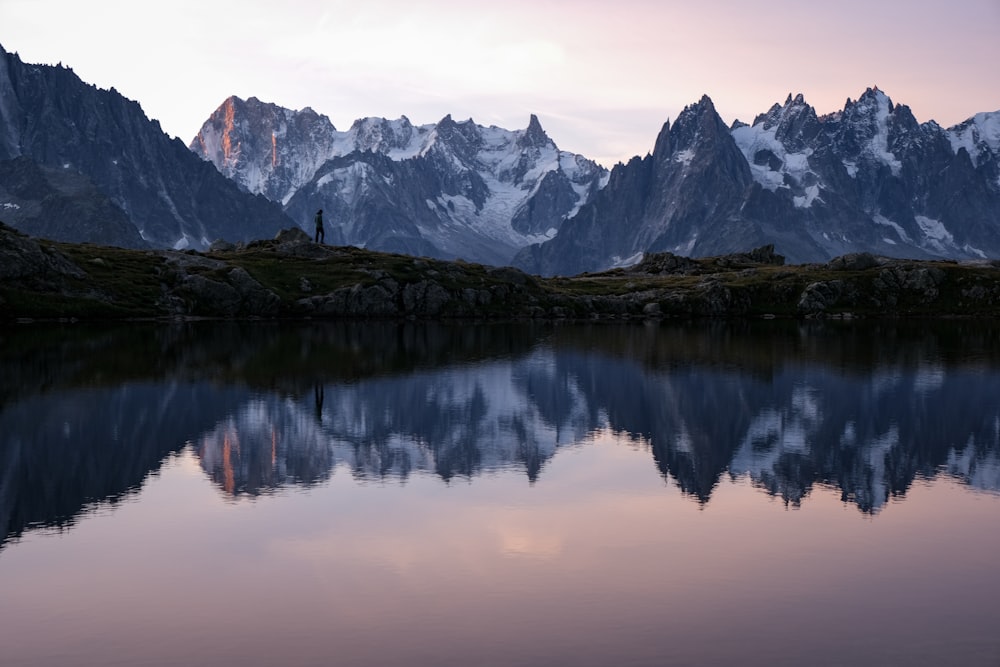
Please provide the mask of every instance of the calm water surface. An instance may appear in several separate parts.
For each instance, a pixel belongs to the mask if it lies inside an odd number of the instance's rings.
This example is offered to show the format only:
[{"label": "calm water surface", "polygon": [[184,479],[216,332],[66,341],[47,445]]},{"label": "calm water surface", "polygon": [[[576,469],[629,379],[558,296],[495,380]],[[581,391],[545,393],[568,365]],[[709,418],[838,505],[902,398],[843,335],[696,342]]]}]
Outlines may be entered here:
[{"label": "calm water surface", "polygon": [[0,665],[442,665],[1000,665],[1000,326],[980,323],[837,324],[761,323],[649,326],[187,324],[107,329],[27,326],[0,331]]}]

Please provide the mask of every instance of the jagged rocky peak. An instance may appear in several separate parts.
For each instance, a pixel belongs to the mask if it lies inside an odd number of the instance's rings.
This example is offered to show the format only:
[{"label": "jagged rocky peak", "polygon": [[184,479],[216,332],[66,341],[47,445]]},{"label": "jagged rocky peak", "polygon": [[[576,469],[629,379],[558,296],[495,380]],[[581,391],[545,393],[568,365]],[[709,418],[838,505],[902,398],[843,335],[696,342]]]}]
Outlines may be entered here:
[{"label": "jagged rocky peak", "polygon": [[856,104],[864,105],[872,103],[883,104],[887,104],[890,112],[892,111],[894,105],[888,95],[876,85],[871,87],[866,88],[865,92],[860,96]]},{"label": "jagged rocky peak", "polygon": [[793,98],[790,92],[784,104],[774,118],[766,121],[764,125],[765,129],[775,128],[775,138],[789,150],[793,152],[803,151],[812,141],[821,130],[820,123],[814,108],[806,102],[802,93],[798,94]]},{"label": "jagged rocky peak", "polygon": [[840,119],[844,122],[856,125],[862,125],[883,122],[893,113],[895,106],[887,94],[876,86],[868,88],[856,102],[848,101],[844,108]]},{"label": "jagged rocky peak", "polygon": [[440,120],[436,126],[439,136],[450,138],[456,134],[468,140],[478,138],[479,134],[478,127],[471,117],[463,121],[455,121],[450,113],[448,114]]},{"label": "jagged rocky peak", "polygon": [[287,109],[276,104],[262,101],[255,96],[245,100],[234,95],[227,98],[206,121],[196,137],[191,141],[189,148],[206,159],[216,162],[216,153],[233,150],[235,144],[264,137],[270,142],[272,136],[283,136],[292,128],[301,131],[310,131],[317,126],[327,133],[337,131],[330,118],[308,107],[298,110]]},{"label": "jagged rocky peak", "polygon": [[901,114],[886,93],[877,87],[869,88],[854,102],[849,100],[840,114],[824,120],[833,141],[842,157],[852,160],[873,161],[890,167],[894,174],[898,173],[900,162],[893,153],[890,143],[890,136],[897,121],[897,114],[902,119],[908,115],[912,118],[907,109]]},{"label": "jagged rocky peak", "polygon": [[662,159],[666,159],[672,154],[671,126],[669,118],[662,126],[655,141],[652,155]]},{"label": "jagged rocky peak", "polygon": [[769,109],[768,111],[762,114],[758,114],[754,119],[750,126],[756,126],[760,125],[768,128],[777,122],[777,118],[781,115],[782,107],[776,101]]},{"label": "jagged rocky peak", "polygon": [[692,104],[685,106],[678,118],[679,123],[686,114],[694,115],[699,117],[708,112],[715,112],[714,104],[710,97],[704,93],[697,103]]},{"label": "jagged rocky peak", "polygon": [[518,136],[517,143],[519,148],[535,147],[539,148],[549,146],[554,144],[542,127],[536,114],[531,114],[527,128]]},{"label": "jagged rocky peak", "polygon": [[438,140],[434,142],[435,149],[441,150],[445,147],[464,162],[468,164],[474,161],[476,154],[484,142],[479,128],[471,118],[460,122],[455,122],[449,113],[434,127],[434,132]]},{"label": "jagged rocky peak", "polygon": [[357,150],[379,152],[385,152],[395,149],[401,149],[408,146],[414,135],[415,128],[405,115],[394,121],[383,118],[370,117],[356,120],[349,131],[355,135],[355,146]]},{"label": "jagged rocky peak", "polygon": [[716,110],[713,102],[708,95],[703,95],[697,103],[685,106],[678,116],[675,122],[675,126],[682,125],[693,122],[703,122],[704,119],[717,116]]},{"label": "jagged rocky peak", "polygon": [[923,141],[925,135],[909,107],[903,104],[899,104],[894,106],[888,131],[887,147],[890,152],[899,155],[907,151],[914,146],[919,146]]},{"label": "jagged rocky peak", "polygon": [[806,103],[803,94],[799,93],[793,97],[790,92],[783,104],[774,103],[766,113],[757,115],[752,124],[753,126],[762,125],[765,130],[777,126],[790,117],[797,117],[811,112],[814,116],[815,113],[811,106]]},{"label": "jagged rocky peak", "polygon": [[284,202],[299,187],[311,177],[317,167],[334,154],[338,132],[329,118],[308,107],[301,110],[293,110],[252,97],[245,101],[232,95],[209,117],[189,146],[190,150],[203,159],[210,162],[223,174],[251,193],[264,195],[273,201]]},{"label": "jagged rocky peak", "polygon": [[904,104],[898,104],[893,106],[893,117],[895,124],[904,126],[908,129],[915,129],[919,127],[910,107]]},{"label": "jagged rocky peak", "polygon": [[729,131],[717,113],[712,100],[704,94],[696,104],[686,106],[677,117],[670,131],[673,152],[690,150],[694,150],[702,144],[715,142],[723,134],[728,135]]},{"label": "jagged rocky peak", "polygon": [[964,148],[977,164],[991,157],[1000,159],[1000,111],[979,113],[963,122],[951,128],[947,131],[950,142],[955,153]]}]

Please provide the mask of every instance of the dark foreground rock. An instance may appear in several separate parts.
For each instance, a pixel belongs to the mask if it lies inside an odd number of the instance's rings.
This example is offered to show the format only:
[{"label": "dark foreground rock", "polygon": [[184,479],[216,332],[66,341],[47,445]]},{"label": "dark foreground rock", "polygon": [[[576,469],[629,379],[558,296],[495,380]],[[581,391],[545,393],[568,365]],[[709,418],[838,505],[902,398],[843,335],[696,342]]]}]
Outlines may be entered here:
[{"label": "dark foreground rock", "polygon": [[210,252],[143,251],[82,244],[53,243],[30,238],[0,223],[0,320],[73,318],[78,319],[119,319],[185,317],[236,318],[312,318],[509,319],[513,318],[650,319],[673,317],[887,317],[913,316],[992,317],[1000,315],[1000,268],[993,262],[909,261],[856,253],[824,264],[786,266],[768,245],[745,253],[696,260],[665,253],[652,254],[632,268],[566,278],[540,278],[509,267],[494,267],[315,244],[300,230],[282,230],[275,239],[244,244],[214,243]]}]

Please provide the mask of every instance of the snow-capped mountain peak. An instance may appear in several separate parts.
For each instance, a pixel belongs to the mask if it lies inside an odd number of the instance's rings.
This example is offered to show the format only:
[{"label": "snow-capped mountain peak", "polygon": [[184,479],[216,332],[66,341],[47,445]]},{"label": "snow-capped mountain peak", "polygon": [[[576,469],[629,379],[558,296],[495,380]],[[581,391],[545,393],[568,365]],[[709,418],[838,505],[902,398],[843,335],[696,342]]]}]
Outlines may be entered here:
[{"label": "snow-capped mountain peak", "polygon": [[652,155],[615,166],[606,189],[550,241],[520,252],[515,264],[531,272],[567,274],[611,268],[651,251],[700,256],[739,252],[771,242],[791,262],[822,261],[851,252],[869,252],[896,257],[981,259],[1000,255],[1000,112],[979,114],[946,132],[936,122],[918,123],[908,106],[894,103],[885,92],[874,86],[833,114],[818,116],[802,95],[788,95],[783,103],[775,103],[749,125],[738,121],[720,131],[709,98],[688,106],[659,132]]},{"label": "snow-capped mountain peak", "polygon": [[370,117],[356,120],[344,137],[345,141],[341,143],[333,154],[343,154],[355,150],[385,153],[397,159],[404,159],[414,156],[419,152],[422,140],[427,136],[427,130],[414,127],[405,115],[396,120]]},{"label": "snow-capped mountain peak", "polygon": [[813,151],[810,144],[819,132],[820,126],[814,109],[806,103],[802,94],[792,97],[790,93],[782,107],[775,103],[767,113],[757,116],[752,126],[738,127],[732,130],[732,136],[749,163],[754,180],[765,188],[773,192],[782,189],[796,191],[795,205],[801,208],[809,208],[820,196],[820,188],[809,164],[809,158]]},{"label": "snow-capped mountain peak", "polygon": [[516,131],[478,125],[471,119],[457,121],[449,114],[434,124],[416,126],[405,116],[395,120],[371,117],[356,120],[347,132],[337,132],[325,116],[256,103],[230,98],[214,113],[191,144],[192,149],[246,189],[282,203],[290,215],[307,229],[317,208],[330,212],[333,242],[492,263],[506,263],[520,247],[548,238],[606,182],[607,171],[584,157],[560,151],[533,113],[525,129]]},{"label": "snow-capped mountain peak", "polygon": [[535,114],[531,114],[527,128],[522,132],[518,133],[517,145],[522,148],[534,147],[538,148],[549,147],[555,147],[555,145],[545,132],[538,118]]},{"label": "snow-capped mountain peak", "polygon": [[199,156],[210,161],[225,175],[251,193],[264,195],[274,201],[285,203],[303,183],[312,177],[319,165],[332,156],[338,133],[328,117],[317,113],[310,108],[295,111],[251,97],[246,101],[231,95],[210,117],[188,147]]},{"label": "snow-capped mountain peak", "polygon": [[901,164],[896,155],[891,151],[889,138],[891,125],[895,122],[895,106],[887,94],[875,87],[866,89],[865,93],[855,102],[848,101],[839,119],[839,132],[838,141],[848,159],[869,160],[888,166],[894,175],[899,175]]},{"label": "snow-capped mountain peak", "polygon": [[988,154],[1000,155],[1000,111],[996,111],[977,114],[960,124],[948,129],[948,137],[953,149],[956,154],[961,148],[965,148],[974,162],[978,165]]}]

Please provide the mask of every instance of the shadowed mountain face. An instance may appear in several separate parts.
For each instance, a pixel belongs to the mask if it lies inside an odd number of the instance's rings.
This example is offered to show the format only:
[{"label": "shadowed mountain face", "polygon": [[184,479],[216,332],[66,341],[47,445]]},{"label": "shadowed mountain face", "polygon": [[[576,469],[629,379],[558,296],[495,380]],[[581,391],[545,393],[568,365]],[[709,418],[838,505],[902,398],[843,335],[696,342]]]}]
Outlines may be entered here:
[{"label": "shadowed mountain face", "polygon": [[[16,54],[7,53],[0,46],[0,161],[26,156],[42,167],[68,171],[89,182],[120,211],[108,211],[105,234],[114,237],[122,212],[150,246],[202,249],[219,237],[236,242],[273,237],[278,230],[292,225],[278,206],[261,197],[250,196],[194,155],[178,140],[169,138],[155,121],[148,119],[138,104],[121,96],[116,90],[102,90],[82,82],[71,69],[23,63]],[[58,241],[79,239],[78,225],[88,214],[87,205],[76,211],[55,211],[63,215],[47,217],[45,233]]]},{"label": "shadowed mountain face", "polygon": [[869,252],[892,257],[978,259],[1000,256],[1000,112],[982,113],[946,130],[932,121],[919,125],[908,107],[894,104],[883,91],[869,88],[857,101],[848,100],[842,111],[819,117],[800,95],[759,115],[751,125],[738,122],[726,129],[708,97],[684,109],[673,124],[665,124],[650,155],[614,167],[608,185],[562,226],[554,239],[525,248],[514,258],[514,265],[534,273],[567,275],[633,263],[645,252],[666,251],[688,256],[719,255],[771,244],[792,263],[818,262],[851,252]]},{"label": "shadowed mountain face", "polygon": [[0,369],[0,541],[10,540],[35,527],[71,525],[79,513],[96,504],[113,503],[140,488],[170,454],[191,446],[206,474],[226,496],[268,495],[290,485],[309,486],[326,480],[339,468],[360,479],[403,480],[414,474],[473,479],[485,472],[511,470],[544,485],[546,464],[565,446],[590,442],[596,433],[615,432],[646,447],[663,477],[697,502],[708,503],[723,477],[748,477],[757,487],[794,505],[804,501],[816,485],[838,488],[844,501],[867,513],[879,511],[891,497],[904,495],[916,479],[949,474],[980,490],[1000,491],[1000,405],[1000,335],[990,324],[802,326],[794,323],[716,325],[599,327],[379,325],[300,326],[215,324],[97,329],[19,329],[4,331]]},{"label": "shadowed mountain face", "polygon": [[88,178],[74,170],[41,167],[28,157],[21,156],[12,160],[0,161],[0,215],[4,221],[24,233],[34,237],[129,248],[144,248],[149,247],[123,210],[98,190]]}]

